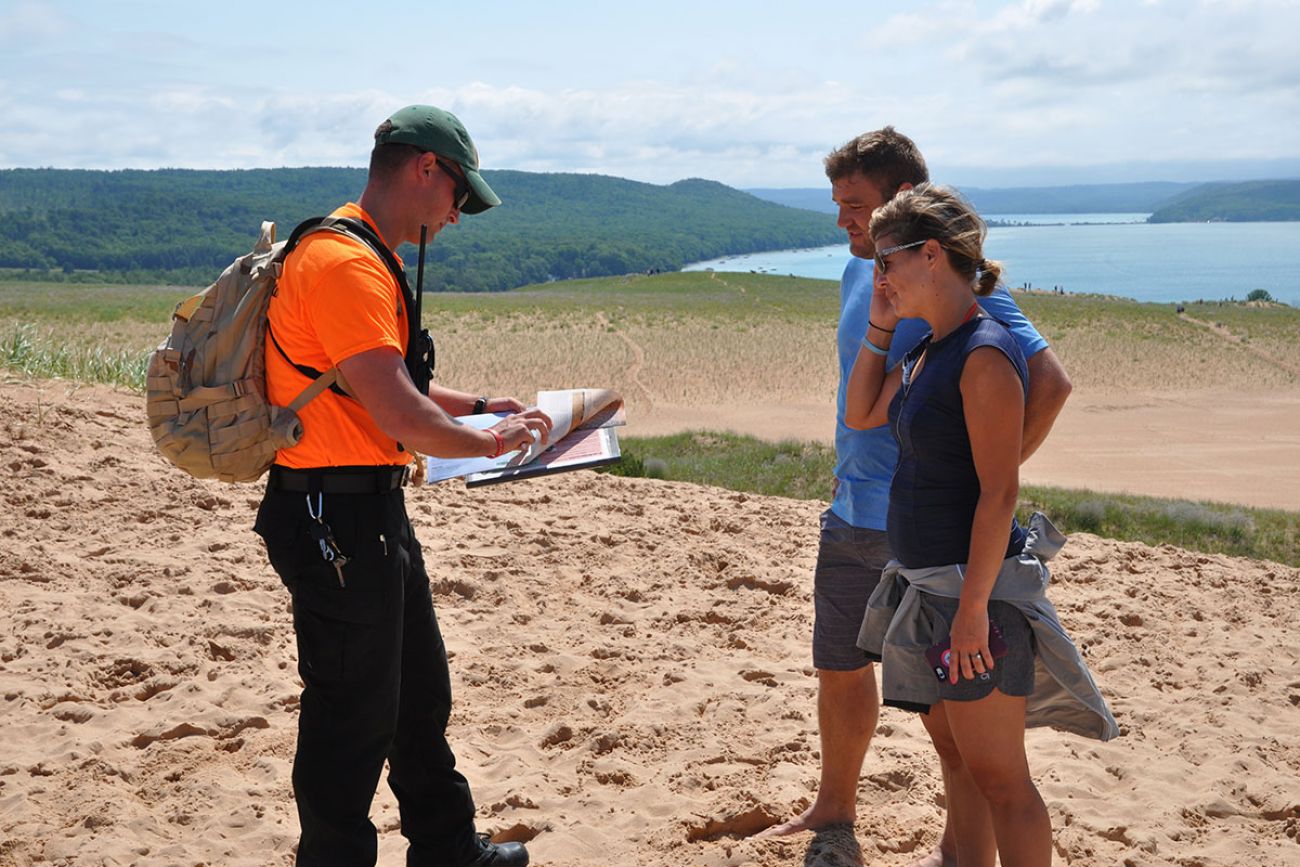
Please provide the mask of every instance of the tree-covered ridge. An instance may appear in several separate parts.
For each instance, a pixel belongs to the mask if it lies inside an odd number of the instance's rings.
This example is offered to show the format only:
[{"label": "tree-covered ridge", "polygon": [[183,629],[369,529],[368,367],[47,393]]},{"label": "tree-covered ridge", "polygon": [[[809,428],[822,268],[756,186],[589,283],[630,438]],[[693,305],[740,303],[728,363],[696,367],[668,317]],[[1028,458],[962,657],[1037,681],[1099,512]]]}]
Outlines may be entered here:
[{"label": "tree-covered ridge", "polygon": [[1205,184],[1185,193],[1152,214],[1147,220],[1153,223],[1222,221],[1231,222],[1293,221],[1300,220],[1300,179]]},{"label": "tree-covered ridge", "polygon": [[[299,221],[358,197],[366,182],[363,168],[304,168],[215,171],[176,170],[124,171],[17,169],[0,171],[0,267],[27,279],[92,272],[95,279],[206,284],[231,260],[251,247],[262,219],[275,220],[282,238]],[[770,203],[717,183],[695,179],[660,186],[595,175],[486,171],[485,175],[505,204],[443,231],[428,251],[426,289],[454,291],[497,291],[546,280],[676,269],[689,262],[738,253],[836,243],[843,239],[832,218]],[[416,259],[413,247],[401,251],[410,264]]]},{"label": "tree-covered ridge", "polygon": [[[960,187],[960,191],[981,214],[1070,214],[1093,213],[1150,213],[1182,193],[1199,186],[1194,183],[1166,182],[1127,183],[1032,187],[995,188]],[[784,189],[751,189],[747,191],[761,198],[789,206],[830,213],[835,213],[828,183],[824,188]]]},{"label": "tree-covered ridge", "polygon": [[[1147,221],[1152,223],[1222,221],[1258,222],[1300,220],[1300,179],[1209,183],[1155,182],[991,189],[961,188],[962,193],[980,213],[987,215],[1010,214],[1132,213],[1153,212]],[[836,212],[827,188],[753,189],[747,191],[758,197],[788,206],[830,213]]]}]

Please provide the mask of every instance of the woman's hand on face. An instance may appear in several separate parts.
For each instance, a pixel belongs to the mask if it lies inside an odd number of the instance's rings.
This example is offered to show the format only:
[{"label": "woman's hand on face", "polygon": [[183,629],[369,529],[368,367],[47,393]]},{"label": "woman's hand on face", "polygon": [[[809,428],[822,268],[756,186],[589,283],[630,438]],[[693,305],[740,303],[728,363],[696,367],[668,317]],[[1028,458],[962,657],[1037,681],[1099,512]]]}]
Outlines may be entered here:
[{"label": "woman's hand on face", "polygon": [[873,289],[869,312],[871,322],[886,329],[895,329],[900,318],[889,299],[887,292],[884,287],[884,276],[877,270],[873,270]]},{"label": "woman's hand on face", "polygon": [[994,668],[993,656],[988,645],[989,621],[986,605],[973,605],[962,603],[959,607],[950,631],[951,659],[948,667],[950,683],[956,684],[959,677],[972,680]]}]

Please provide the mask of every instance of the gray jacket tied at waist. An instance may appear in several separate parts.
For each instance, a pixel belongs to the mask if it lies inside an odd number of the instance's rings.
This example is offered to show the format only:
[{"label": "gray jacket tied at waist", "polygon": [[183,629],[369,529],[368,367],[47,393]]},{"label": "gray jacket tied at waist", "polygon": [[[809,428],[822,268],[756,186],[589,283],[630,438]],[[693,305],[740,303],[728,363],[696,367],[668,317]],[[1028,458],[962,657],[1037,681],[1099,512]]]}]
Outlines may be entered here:
[{"label": "gray jacket tied at waist", "polygon": [[[1120,730],[1078,651],[1045,593],[1050,578],[1046,563],[1062,549],[1066,539],[1040,512],[1032,515],[1024,553],[1004,560],[990,597],[1013,605],[1028,619],[1036,642],[1034,691],[1027,699],[1026,727],[1047,726],[1104,741],[1117,736]],[[936,680],[923,651],[943,638],[922,608],[921,593],[960,599],[965,564],[909,569],[896,560],[888,563],[870,600],[857,645],[882,662],[882,691],[886,704],[930,706],[940,701]]]}]

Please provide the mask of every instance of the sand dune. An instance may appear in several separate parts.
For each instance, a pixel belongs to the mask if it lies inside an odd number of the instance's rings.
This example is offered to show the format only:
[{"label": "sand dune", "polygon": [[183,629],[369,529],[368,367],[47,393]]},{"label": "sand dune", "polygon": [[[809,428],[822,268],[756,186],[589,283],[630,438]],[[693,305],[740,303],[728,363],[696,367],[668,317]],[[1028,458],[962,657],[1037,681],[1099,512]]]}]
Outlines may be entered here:
[{"label": "sand dune", "polygon": [[[527,840],[537,865],[788,865],[802,862],[810,837],[747,843],[743,838],[807,803],[816,781],[815,682],[809,660],[810,584],[819,504],[753,496],[681,484],[580,474],[473,491],[454,482],[407,497],[426,550],[458,695],[451,735],[478,799],[480,827],[504,839]],[[298,689],[287,600],[250,529],[260,489],[191,481],[152,454],[138,396],[103,388],[11,381],[0,386],[0,632],[0,864],[289,865],[297,830],[289,783]],[[1057,561],[1053,597],[1094,668],[1126,735],[1106,745],[1041,730],[1029,735],[1031,760],[1056,828],[1058,864],[1282,867],[1300,861],[1300,728],[1300,668],[1292,623],[1300,600],[1300,569],[1077,535]],[[856,838],[868,865],[905,865],[935,842],[941,821],[938,772],[916,717],[886,710],[864,773]],[[373,810],[382,833],[381,864],[403,863],[395,802],[382,786]],[[845,840],[817,843],[827,865]]]},{"label": "sand dune", "polygon": [[[1172,498],[1217,501],[1256,507],[1300,510],[1300,389],[1145,391],[1110,390],[1093,387],[1077,389],[1059,416],[1048,442],[1022,468],[1023,483]],[[834,443],[835,411],[832,395],[818,402],[773,405],[753,402],[714,405],[704,412],[699,407],[659,404],[648,418],[632,409],[636,435],[651,436],[701,428],[732,431],[771,440],[796,439]]]}]

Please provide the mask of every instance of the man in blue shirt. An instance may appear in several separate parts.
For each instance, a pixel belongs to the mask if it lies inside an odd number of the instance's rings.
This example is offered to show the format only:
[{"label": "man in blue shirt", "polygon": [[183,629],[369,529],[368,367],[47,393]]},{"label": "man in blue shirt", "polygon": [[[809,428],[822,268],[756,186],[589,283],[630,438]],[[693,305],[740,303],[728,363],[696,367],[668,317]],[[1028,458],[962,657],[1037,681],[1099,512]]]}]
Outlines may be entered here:
[{"label": "man in blue shirt", "polygon": [[[838,225],[846,230],[852,255],[841,282],[841,311],[837,335],[840,376],[837,405],[835,492],[831,507],[822,515],[820,544],[814,580],[815,618],[812,655],[819,676],[818,715],[821,744],[821,781],[815,802],[799,816],[765,831],[762,836],[779,836],[855,821],[858,779],[880,709],[872,663],[856,643],[866,605],[891,554],[885,530],[890,484],[899,452],[887,426],[857,432],[844,423],[846,386],[867,327],[872,293],[875,248],[868,230],[871,214],[897,193],[929,180],[924,160],[914,142],[889,127],[859,136],[826,156],[825,167],[839,211]],[[1044,338],[1031,325],[1004,288],[978,301],[989,314],[1007,324],[1028,360],[1029,384],[1021,460],[1028,458],[1044,440],[1072,388],[1067,375]],[[892,368],[929,330],[919,318],[899,321],[887,361]],[[940,846],[917,862],[915,867],[937,867],[957,864],[950,820]],[[963,769],[952,773],[944,766],[945,787],[974,785]]]}]

